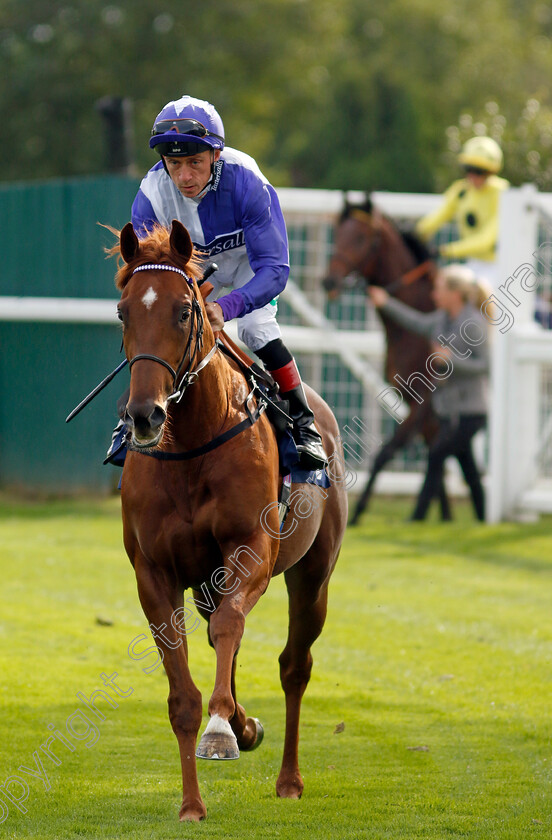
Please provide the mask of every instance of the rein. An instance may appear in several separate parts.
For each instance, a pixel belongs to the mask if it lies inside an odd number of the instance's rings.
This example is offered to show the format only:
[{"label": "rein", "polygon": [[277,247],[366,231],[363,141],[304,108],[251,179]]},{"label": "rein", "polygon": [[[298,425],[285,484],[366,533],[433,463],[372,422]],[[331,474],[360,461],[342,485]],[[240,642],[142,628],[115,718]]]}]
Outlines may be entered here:
[{"label": "rein", "polygon": [[135,447],[128,441],[127,448],[131,451],[163,461],[179,461],[190,460],[205,454],[217,448],[229,440],[238,435],[248,427],[254,425],[267,408],[267,400],[260,398],[254,411],[250,410],[249,404],[256,390],[262,398],[262,392],[255,386],[249,393],[245,403],[245,407],[248,415],[245,419],[202,446],[182,452],[169,452],[154,449],[150,451]]},{"label": "rein", "polygon": [[386,287],[386,291],[390,294],[400,289],[401,287],[410,285],[420,279],[429,272],[433,264],[432,260],[428,259],[401,276]]}]

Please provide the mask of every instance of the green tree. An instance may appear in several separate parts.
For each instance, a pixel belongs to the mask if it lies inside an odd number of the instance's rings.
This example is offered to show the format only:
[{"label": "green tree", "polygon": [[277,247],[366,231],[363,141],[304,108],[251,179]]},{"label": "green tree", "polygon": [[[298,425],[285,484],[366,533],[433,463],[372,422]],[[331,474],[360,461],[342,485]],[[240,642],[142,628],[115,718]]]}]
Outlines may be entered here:
[{"label": "green tree", "polygon": [[[215,102],[224,119],[229,144],[252,154],[275,184],[409,190],[441,189],[455,175],[451,148],[467,127],[457,121],[463,114],[495,132],[499,117],[506,119],[501,137],[506,149],[507,175],[515,182],[530,179],[547,189],[552,182],[550,150],[552,99],[548,84],[552,69],[552,11],[540,0],[506,3],[502,0],[444,0],[439,5],[430,0],[340,0],[204,0],[199,5],[177,0],[19,0],[0,0],[0,141],[4,150],[0,164],[0,178],[13,180],[94,174],[105,170],[104,129],[95,104],[104,96],[126,97],[132,101],[137,173],[146,170],[156,158],[146,146],[153,118],[165,102],[186,92]],[[489,114],[486,103],[498,103],[498,114]]]}]

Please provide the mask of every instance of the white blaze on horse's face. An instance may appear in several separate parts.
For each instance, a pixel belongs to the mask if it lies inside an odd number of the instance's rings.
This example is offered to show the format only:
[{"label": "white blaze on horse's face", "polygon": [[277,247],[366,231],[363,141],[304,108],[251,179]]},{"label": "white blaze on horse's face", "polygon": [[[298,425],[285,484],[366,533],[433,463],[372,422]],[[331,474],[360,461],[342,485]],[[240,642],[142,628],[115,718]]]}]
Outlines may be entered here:
[{"label": "white blaze on horse's face", "polygon": [[157,299],[157,294],[155,290],[150,286],[147,291],[142,298],[142,302],[148,310],[150,309]]}]

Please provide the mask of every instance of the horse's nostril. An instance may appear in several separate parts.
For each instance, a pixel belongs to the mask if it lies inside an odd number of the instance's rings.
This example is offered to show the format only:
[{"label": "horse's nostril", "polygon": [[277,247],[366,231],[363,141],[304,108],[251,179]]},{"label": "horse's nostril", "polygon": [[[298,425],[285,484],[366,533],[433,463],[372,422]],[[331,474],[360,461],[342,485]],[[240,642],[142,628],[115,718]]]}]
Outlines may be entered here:
[{"label": "horse's nostril", "polygon": [[165,422],[166,418],[166,412],[157,404],[151,413],[149,418],[150,424],[152,429],[156,430]]},{"label": "horse's nostril", "polygon": [[129,402],[125,414],[125,422],[132,428],[139,437],[145,438],[158,431],[166,419],[166,413],[161,406],[150,402],[142,405]]}]

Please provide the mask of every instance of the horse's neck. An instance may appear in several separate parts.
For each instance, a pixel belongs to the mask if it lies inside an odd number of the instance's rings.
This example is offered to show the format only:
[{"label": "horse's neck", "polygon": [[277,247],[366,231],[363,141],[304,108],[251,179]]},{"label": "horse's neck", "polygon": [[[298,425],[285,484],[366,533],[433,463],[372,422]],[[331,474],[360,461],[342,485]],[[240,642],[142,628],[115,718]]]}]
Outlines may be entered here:
[{"label": "horse's neck", "polygon": [[[428,274],[416,279],[409,283],[401,284],[397,282],[419,264],[419,261],[405,242],[399,231],[390,223],[383,228],[380,264],[381,285],[385,287],[392,284],[397,284],[392,292],[393,296],[419,311],[426,312],[432,311],[436,308],[432,298],[432,280]],[[387,330],[396,328],[387,319],[383,319]]]},{"label": "horse's neck", "polygon": [[381,285],[384,287],[396,281],[403,275],[410,270],[415,267],[416,263],[415,257],[405,243],[398,230],[390,223],[386,223],[382,228],[382,241],[380,255]]},{"label": "horse's neck", "polygon": [[[217,350],[209,362],[199,373],[197,378],[187,389],[181,401],[170,409],[172,421],[171,425],[172,439],[185,448],[196,447],[208,442],[218,435],[225,423],[237,413],[238,409],[245,401],[248,391],[246,381],[233,370],[223,355]],[[209,347],[202,357],[207,354]]]}]

